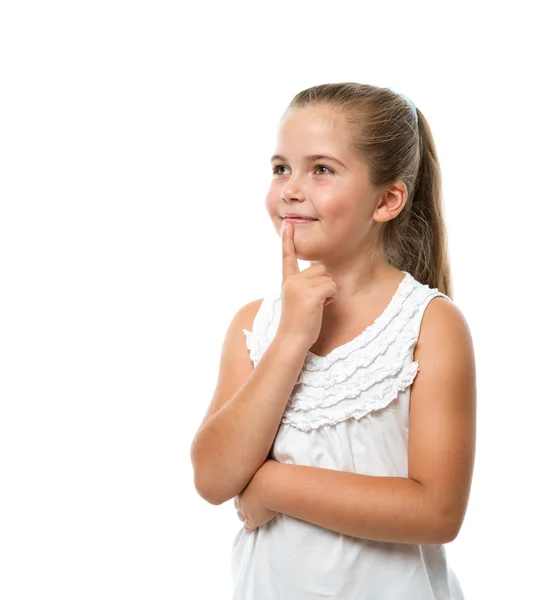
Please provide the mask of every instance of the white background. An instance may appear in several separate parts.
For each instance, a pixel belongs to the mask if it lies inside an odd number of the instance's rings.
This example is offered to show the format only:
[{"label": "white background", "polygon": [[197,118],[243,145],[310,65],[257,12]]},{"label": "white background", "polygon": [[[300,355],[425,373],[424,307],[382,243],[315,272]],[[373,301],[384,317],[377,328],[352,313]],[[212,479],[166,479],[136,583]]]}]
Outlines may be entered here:
[{"label": "white background", "polygon": [[0,11],[0,597],[4,600],[231,598],[229,566],[232,540],[241,526],[231,501],[219,506],[208,505],[195,491],[188,449],[213,393],[224,332],[238,307],[262,295],[268,277],[280,276],[280,241],[264,208],[278,120],[295,93],[314,84],[353,81],[397,88],[416,102],[432,128],[441,163],[456,303],[470,324],[475,346],[478,388],[478,438],[473,487],[465,521],[458,538],[445,549],[468,600],[529,597],[535,592],[537,391],[536,376],[536,184],[536,37],[527,2],[496,3],[336,2],[181,3],[156,1],[3,2]]}]

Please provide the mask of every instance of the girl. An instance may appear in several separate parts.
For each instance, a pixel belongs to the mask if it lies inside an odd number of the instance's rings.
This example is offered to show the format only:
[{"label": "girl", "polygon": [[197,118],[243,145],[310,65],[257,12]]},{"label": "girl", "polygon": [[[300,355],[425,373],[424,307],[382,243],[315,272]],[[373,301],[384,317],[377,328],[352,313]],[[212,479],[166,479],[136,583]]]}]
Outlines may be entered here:
[{"label": "girl", "polygon": [[[281,119],[266,206],[282,244],[282,278],[264,297],[239,309],[225,337],[216,392],[191,447],[196,489],[207,500],[216,505],[232,498],[242,525],[234,541],[231,561],[235,600],[310,600],[321,597],[342,600],[463,600],[463,594],[454,573],[447,564],[444,544],[454,540],[461,528],[469,498],[475,450],[476,395],[474,350],[468,325],[451,298],[451,280],[442,210],[441,177],[434,141],[425,118],[407,98],[389,89],[354,83],[318,85],[297,94]],[[300,272],[297,257],[311,264]]]}]

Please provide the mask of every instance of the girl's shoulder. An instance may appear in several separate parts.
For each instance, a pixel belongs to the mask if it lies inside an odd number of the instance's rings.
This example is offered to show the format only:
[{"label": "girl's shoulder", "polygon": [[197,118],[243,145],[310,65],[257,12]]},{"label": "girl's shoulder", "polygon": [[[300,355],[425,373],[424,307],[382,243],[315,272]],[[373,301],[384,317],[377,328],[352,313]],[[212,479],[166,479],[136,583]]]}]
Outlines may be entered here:
[{"label": "girl's shoulder", "polygon": [[463,344],[468,344],[472,343],[471,331],[468,323],[462,311],[452,299],[441,292],[429,296],[424,307],[422,317],[420,321],[420,329],[417,344],[417,352],[419,352],[419,347],[424,346],[427,338],[430,343],[448,343],[451,339],[454,343]]},{"label": "girl's shoulder", "polygon": [[256,299],[249,303],[252,318],[251,327],[247,328],[251,333],[266,334],[268,329],[274,320],[276,313],[275,309],[281,294],[281,282],[271,282],[265,285],[260,294],[260,298]]},{"label": "girl's shoulder", "polygon": [[442,318],[447,311],[459,312],[457,307],[450,297],[442,292],[437,288],[433,288],[426,284],[420,282],[410,275],[409,280],[409,292],[404,294],[405,298],[403,302],[402,310],[407,310],[409,323],[418,338],[422,330],[426,324],[426,315],[430,315],[427,320],[430,321],[432,312],[437,316],[433,318]]},{"label": "girl's shoulder", "polygon": [[439,352],[440,347],[450,345],[472,352],[472,338],[469,325],[462,311],[450,297],[437,289],[421,283],[413,278],[414,292],[418,300],[416,302],[419,308],[415,317],[415,331],[417,340],[414,353],[417,360],[424,353]]},{"label": "girl's shoulder", "polygon": [[265,287],[261,297],[248,303],[244,308],[248,314],[248,322],[242,328],[250,354],[251,360],[256,364],[270,341],[273,331],[278,324],[278,317],[277,302],[281,292],[281,283],[274,284],[274,283]]}]

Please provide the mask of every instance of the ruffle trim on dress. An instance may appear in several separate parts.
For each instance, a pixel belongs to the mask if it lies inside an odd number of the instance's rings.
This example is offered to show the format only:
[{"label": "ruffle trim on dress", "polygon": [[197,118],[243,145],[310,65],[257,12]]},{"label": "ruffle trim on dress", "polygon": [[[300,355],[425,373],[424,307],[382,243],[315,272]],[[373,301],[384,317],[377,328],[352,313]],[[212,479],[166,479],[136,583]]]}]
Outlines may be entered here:
[{"label": "ruffle trim on dress", "polygon": [[[377,321],[354,340],[334,350],[325,357],[311,355],[309,372],[303,366],[282,418],[282,423],[306,432],[328,425],[333,425],[351,418],[359,419],[370,412],[384,408],[412,383],[419,369],[418,362],[405,361],[409,358],[409,353],[418,336],[417,323],[414,317],[416,311],[436,295],[442,295],[437,288],[417,285],[412,277]],[[243,329],[252,361],[256,364],[270,344],[273,333],[270,329],[275,317],[275,299],[268,297],[264,309],[258,314],[251,331]],[[390,354],[384,364],[376,369],[370,366],[375,359],[385,354],[391,345]],[[399,321],[384,331],[397,315]],[[402,306],[414,288],[417,292]],[[349,358],[345,362],[340,358]],[[370,367],[366,372],[363,367]]]},{"label": "ruffle trim on dress", "polygon": [[243,333],[245,334],[246,338],[246,345],[249,350],[249,354],[252,361],[255,365],[258,363],[261,357],[271,342],[264,336],[255,331],[250,331],[246,329],[243,329]]},{"label": "ruffle trim on dress", "polygon": [[[415,280],[409,273],[405,272],[405,276],[385,311],[355,339],[335,349],[329,355],[322,357],[307,351],[300,381],[307,381],[309,371],[327,371],[332,364],[339,360],[347,358],[351,353],[368,345],[382,332],[401,311],[407,297],[413,292]],[[281,302],[281,289],[274,295],[266,295],[254,320],[252,330],[242,329],[247,338],[247,346],[250,351],[250,358],[254,363],[258,362],[261,356],[270,343],[268,331],[275,321],[277,303]],[[371,353],[371,359],[375,358],[376,354]]]},{"label": "ruffle trim on dress", "polygon": [[[334,360],[331,364],[313,363],[309,371],[304,368],[301,372],[297,382],[313,387],[320,387],[329,388],[336,384],[342,383],[351,377],[357,370],[369,367],[380,355],[384,355],[391,346],[400,341],[397,359],[401,367],[403,363],[403,353],[409,349],[408,338],[415,335],[409,332],[411,320],[423,302],[421,299],[414,297],[399,315],[398,322],[376,339],[376,343],[371,343],[364,349],[360,344],[348,351],[346,357]],[[409,330],[404,332],[405,328]]]},{"label": "ruffle trim on dress", "polygon": [[413,331],[408,329],[401,337],[396,357],[389,363],[372,370],[359,370],[357,375],[352,377],[347,381],[341,382],[328,391],[304,384],[297,385],[288,404],[289,407],[295,410],[311,410],[315,408],[325,408],[333,406],[342,400],[352,397],[358,398],[361,393],[365,392],[373,386],[390,377],[396,376],[401,372],[409,353],[410,348],[416,341]]},{"label": "ruffle trim on dress", "polygon": [[[397,291],[384,311],[377,319],[355,338],[349,342],[337,347],[326,356],[321,356],[308,352],[306,356],[304,367],[305,371],[326,371],[337,361],[345,359],[353,352],[360,350],[366,347],[380,335],[401,311],[405,304],[408,297],[412,294],[415,289],[415,279],[407,272]],[[378,355],[374,353],[373,358]]]},{"label": "ruffle trim on dress", "polygon": [[380,393],[367,395],[357,407],[356,396],[338,404],[338,409],[325,410],[318,408],[308,411],[299,411],[287,408],[281,420],[282,424],[287,424],[306,433],[326,425],[335,425],[353,417],[358,420],[372,411],[383,409],[398,397],[399,393],[411,385],[419,369],[419,363],[414,361],[404,375],[393,378],[386,379],[383,387]]}]

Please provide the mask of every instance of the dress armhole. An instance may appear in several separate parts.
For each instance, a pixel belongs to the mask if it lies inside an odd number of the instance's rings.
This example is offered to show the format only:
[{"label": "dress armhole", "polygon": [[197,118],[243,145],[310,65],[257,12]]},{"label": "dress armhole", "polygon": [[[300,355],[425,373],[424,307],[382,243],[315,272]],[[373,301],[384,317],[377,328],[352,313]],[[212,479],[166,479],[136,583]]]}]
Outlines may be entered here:
[{"label": "dress armhole", "polygon": [[434,288],[429,293],[422,302],[419,310],[419,314],[415,321],[413,325],[414,331],[415,343],[413,347],[413,352],[419,337],[425,312],[429,304],[434,298],[439,297],[443,297],[447,299],[452,302],[450,297]]}]

